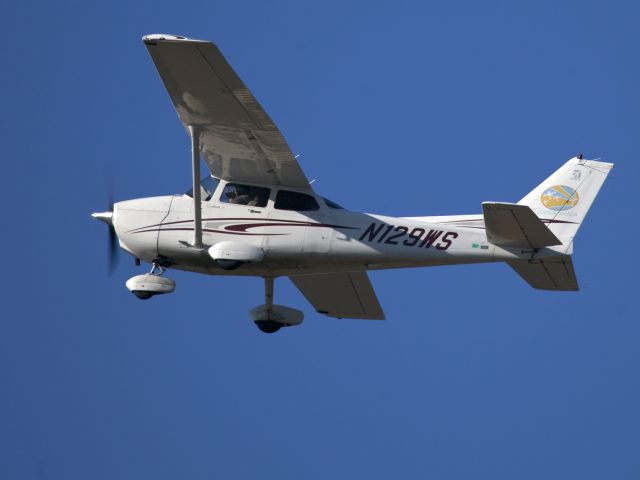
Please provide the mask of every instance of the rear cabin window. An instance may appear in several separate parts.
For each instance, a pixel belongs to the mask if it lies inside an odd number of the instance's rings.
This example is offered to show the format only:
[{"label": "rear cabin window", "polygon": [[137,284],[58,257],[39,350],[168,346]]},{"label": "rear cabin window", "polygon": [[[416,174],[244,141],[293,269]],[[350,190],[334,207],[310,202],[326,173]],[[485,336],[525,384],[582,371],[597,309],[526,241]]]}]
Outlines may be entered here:
[{"label": "rear cabin window", "polygon": [[284,190],[280,190],[276,196],[274,208],[282,210],[303,211],[314,211],[319,210],[319,205],[314,197],[306,194]]},{"label": "rear cabin window", "polygon": [[233,204],[260,207],[266,207],[270,193],[270,189],[262,187],[260,187],[230,183],[225,186],[220,199],[221,202]]}]

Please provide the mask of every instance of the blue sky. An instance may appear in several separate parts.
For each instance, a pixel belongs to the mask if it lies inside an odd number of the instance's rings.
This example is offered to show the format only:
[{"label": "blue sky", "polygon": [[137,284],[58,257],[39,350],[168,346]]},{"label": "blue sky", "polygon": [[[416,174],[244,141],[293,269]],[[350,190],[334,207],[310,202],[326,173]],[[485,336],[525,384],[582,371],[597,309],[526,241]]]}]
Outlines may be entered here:
[{"label": "blue sky", "polygon": [[[217,478],[436,478],[440,479],[639,478],[640,400],[637,305],[637,149],[640,71],[637,49],[638,8],[634,2],[299,2],[15,2],[3,8],[2,87],[5,108],[0,131],[5,169],[1,184],[6,198],[0,337],[0,479]],[[143,272],[125,254],[115,275],[106,277],[106,229],[88,215],[106,206],[105,172],[113,177],[117,200],[185,191],[190,185],[189,142],[140,38],[156,31],[214,40],[280,127],[318,192],[352,209],[399,216],[479,213],[481,201],[516,201],[575,153],[617,163],[577,237],[574,260],[582,291],[576,294],[533,291],[503,264],[379,272],[370,275],[389,319],[384,322],[340,321],[317,315],[287,280],[276,281],[276,301],[305,311],[305,324],[270,336],[262,335],[248,320],[247,310],[262,302],[262,283],[256,279],[227,279],[174,272],[176,294],[140,303],[123,287],[127,277]]]}]

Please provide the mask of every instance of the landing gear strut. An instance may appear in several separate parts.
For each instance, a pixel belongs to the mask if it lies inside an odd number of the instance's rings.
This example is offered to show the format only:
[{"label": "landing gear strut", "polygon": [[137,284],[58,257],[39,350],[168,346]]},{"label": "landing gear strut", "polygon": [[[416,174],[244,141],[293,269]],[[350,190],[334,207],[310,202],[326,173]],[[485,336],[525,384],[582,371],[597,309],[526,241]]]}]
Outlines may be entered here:
[{"label": "landing gear strut", "polygon": [[265,311],[267,320],[255,320],[255,323],[260,330],[265,333],[276,333],[283,325],[269,318],[273,317],[273,304],[274,282],[273,277],[264,277],[265,285]]},{"label": "landing gear strut", "polygon": [[295,309],[279,305],[273,304],[274,286],[274,277],[265,277],[265,304],[255,307],[250,313],[251,318],[259,329],[265,333],[276,333],[280,328],[298,325],[303,322],[303,313]]}]

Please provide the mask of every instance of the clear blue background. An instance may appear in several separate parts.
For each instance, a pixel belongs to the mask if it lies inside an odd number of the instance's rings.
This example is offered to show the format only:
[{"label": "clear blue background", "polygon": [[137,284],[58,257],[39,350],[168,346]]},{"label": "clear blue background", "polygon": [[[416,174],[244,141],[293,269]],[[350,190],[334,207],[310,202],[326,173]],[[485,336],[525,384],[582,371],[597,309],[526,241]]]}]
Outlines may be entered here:
[{"label": "clear blue background", "polygon": [[[3,3],[0,83],[4,108],[0,123],[3,162],[2,315],[0,322],[0,478],[5,479],[239,479],[416,478],[567,479],[640,479],[640,412],[637,225],[639,102],[638,9],[636,2],[200,2],[25,2]],[[214,40],[285,134],[317,191],[353,209],[393,215],[478,214],[482,200],[516,201],[576,153],[617,163],[578,236],[574,261],[582,290],[578,293],[535,292],[503,264],[379,272],[370,275],[389,319],[385,322],[343,321],[318,316],[286,279],[277,282],[276,301],[306,311],[305,324],[267,337],[249,322],[247,310],[262,302],[262,281],[171,273],[178,283],[176,294],[141,303],[124,288],[126,278],[142,272],[126,254],[113,277],[106,277],[106,228],[88,215],[106,207],[105,175],[113,176],[117,200],[185,191],[190,185],[189,142],[140,37],[156,31]]]}]

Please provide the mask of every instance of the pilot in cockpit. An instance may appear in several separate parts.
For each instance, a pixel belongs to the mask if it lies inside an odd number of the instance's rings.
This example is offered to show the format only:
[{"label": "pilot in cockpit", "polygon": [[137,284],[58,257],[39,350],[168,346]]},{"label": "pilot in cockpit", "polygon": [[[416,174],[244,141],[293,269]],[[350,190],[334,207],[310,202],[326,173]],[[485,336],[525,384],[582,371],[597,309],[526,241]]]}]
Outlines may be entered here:
[{"label": "pilot in cockpit", "polygon": [[229,203],[239,205],[253,206],[263,208],[267,206],[270,192],[268,188],[244,185],[240,185],[230,183],[226,185],[220,198],[221,202]]},{"label": "pilot in cockpit", "polygon": [[250,188],[242,185],[233,185],[234,190],[229,189],[229,192],[225,188],[225,193],[228,199],[228,202],[232,204],[247,205],[253,200],[255,196],[251,194]]}]

